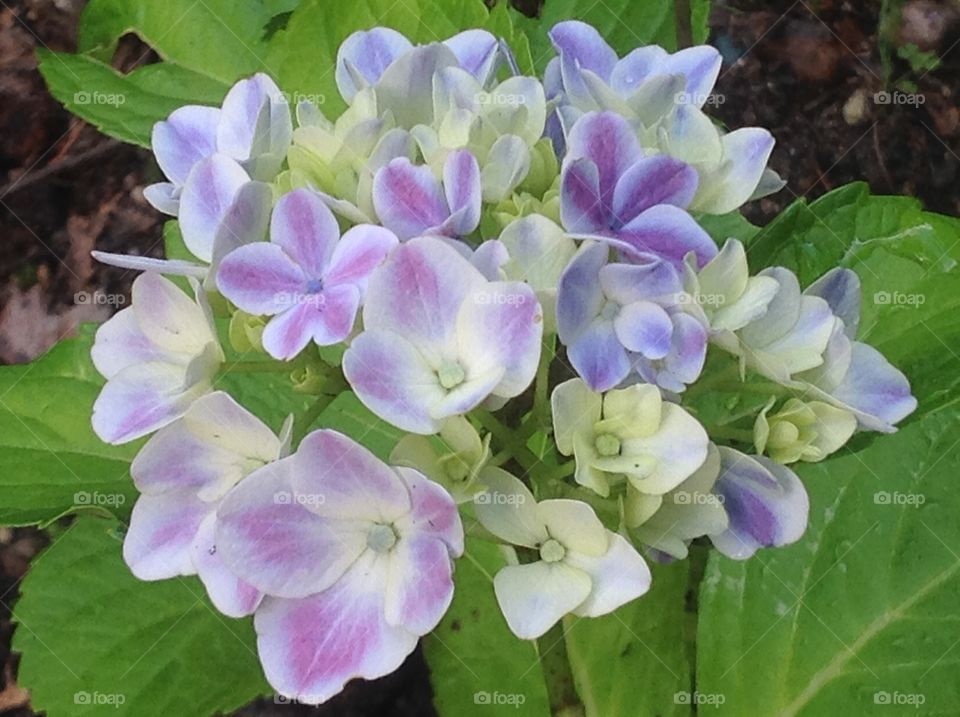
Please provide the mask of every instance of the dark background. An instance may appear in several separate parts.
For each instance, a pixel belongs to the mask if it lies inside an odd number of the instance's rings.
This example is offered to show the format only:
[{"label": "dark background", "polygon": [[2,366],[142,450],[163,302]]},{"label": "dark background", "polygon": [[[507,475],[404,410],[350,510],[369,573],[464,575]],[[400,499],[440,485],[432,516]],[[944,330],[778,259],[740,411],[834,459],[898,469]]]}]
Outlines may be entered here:
[{"label": "dark background", "polygon": [[[713,3],[710,40],[726,58],[712,112],[731,128],[754,125],[770,128],[778,141],[770,164],[789,182],[784,190],[746,208],[750,220],[762,225],[799,196],[812,199],[844,183],[865,179],[875,193],[915,195],[931,210],[960,215],[960,111],[960,0],[891,0],[880,2],[734,0]],[[160,177],[149,153],[106,137],[68,113],[48,95],[36,67],[34,49],[74,50],[78,17],[85,0],[0,0],[0,363],[27,362],[73,331],[78,322],[104,320],[112,308],[76,301],[78,292],[127,293],[133,274],[98,266],[88,257],[92,248],[160,256],[162,217],[144,202],[141,188]],[[427,669],[417,652],[399,672],[374,683],[355,683],[325,707],[313,709],[262,702],[242,710],[243,717],[310,714],[337,717],[432,715]],[[0,529],[0,716],[30,717],[29,694],[16,683],[16,656],[8,653],[18,582],[45,540],[35,529]],[[113,64],[124,72],[157,58],[131,36],[122,40]],[[874,94],[884,91],[917,97],[912,104],[878,104]],[[922,51],[911,63],[908,44]]]}]

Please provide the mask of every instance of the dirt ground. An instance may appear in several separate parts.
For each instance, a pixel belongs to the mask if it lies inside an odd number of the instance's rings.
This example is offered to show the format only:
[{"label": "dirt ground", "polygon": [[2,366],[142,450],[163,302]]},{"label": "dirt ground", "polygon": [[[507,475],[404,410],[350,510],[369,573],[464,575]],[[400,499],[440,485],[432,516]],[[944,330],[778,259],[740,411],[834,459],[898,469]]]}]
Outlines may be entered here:
[{"label": "dirt ground", "polygon": [[[732,128],[756,124],[771,129],[778,141],[770,164],[789,182],[784,190],[747,208],[748,217],[762,225],[797,197],[813,198],[853,180],[866,180],[875,192],[915,195],[931,210],[960,215],[960,110],[960,2],[953,0],[887,0],[892,11],[883,16],[880,2],[821,0],[733,0],[713,4],[710,41],[724,53],[725,65],[716,91],[714,113]],[[74,329],[78,322],[105,319],[111,308],[89,300],[92,295],[128,292],[132,274],[99,267],[88,256],[92,248],[160,256],[162,218],[142,199],[142,188],[160,176],[148,153],[113,141],[64,111],[46,92],[36,68],[34,49],[73,50],[82,0],[4,0],[0,10],[0,363],[27,362]],[[314,714],[326,717],[405,717],[432,715],[427,668],[417,652],[398,673],[371,684],[353,684],[340,696],[321,709],[257,702],[236,714],[248,717]],[[31,529],[0,530],[0,716],[30,717],[29,696],[16,682],[16,656],[9,653],[10,609],[30,559],[44,546],[43,535]],[[125,72],[157,58],[130,37],[121,43],[114,64]]]}]

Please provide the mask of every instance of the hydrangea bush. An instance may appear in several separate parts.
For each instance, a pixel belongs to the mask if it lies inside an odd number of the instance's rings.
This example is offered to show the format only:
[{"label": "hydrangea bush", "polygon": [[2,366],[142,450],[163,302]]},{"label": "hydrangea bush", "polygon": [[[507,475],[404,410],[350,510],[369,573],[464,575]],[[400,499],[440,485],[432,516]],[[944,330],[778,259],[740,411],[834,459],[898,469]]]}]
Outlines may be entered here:
[{"label": "hydrangea bush", "polygon": [[[804,541],[814,504],[797,467],[822,461],[828,476],[848,468],[827,458],[849,454],[871,434],[891,434],[918,406],[906,374],[865,336],[862,281],[843,254],[813,272],[808,241],[789,262],[735,212],[745,203],[780,190],[785,183],[767,166],[775,138],[763,127],[722,129],[705,110],[722,66],[720,53],[706,44],[672,52],[650,43],[619,54],[586,22],[565,20],[546,28],[553,53],[541,77],[526,71],[504,34],[474,27],[422,44],[389,27],[365,27],[346,35],[328,66],[345,109],[331,114],[317,98],[292,99],[265,71],[235,81],[219,104],[183,104],[152,126],[149,142],[164,177],[143,192],[155,209],[173,217],[169,259],[94,252],[99,261],[136,272],[131,303],[97,329],[89,354],[103,380],[89,414],[95,436],[133,458],[128,471],[138,495],[122,538],[123,561],[140,581],[175,581],[196,575],[222,620],[252,616],[258,664],[278,699],[321,705],[356,678],[374,679],[394,672],[430,633],[461,661],[457,636],[471,612],[484,610],[485,630],[504,623],[514,642],[499,639],[491,649],[519,655],[517,672],[543,666],[545,698],[478,684],[463,703],[525,705],[523,714],[617,715],[592,688],[573,629],[579,622],[665,609],[651,597],[687,558],[744,561],[766,565],[768,550]],[[647,644],[621,616],[622,631],[611,643],[593,643],[601,663]],[[434,673],[461,669],[428,653]],[[621,691],[646,677],[620,674]]]}]

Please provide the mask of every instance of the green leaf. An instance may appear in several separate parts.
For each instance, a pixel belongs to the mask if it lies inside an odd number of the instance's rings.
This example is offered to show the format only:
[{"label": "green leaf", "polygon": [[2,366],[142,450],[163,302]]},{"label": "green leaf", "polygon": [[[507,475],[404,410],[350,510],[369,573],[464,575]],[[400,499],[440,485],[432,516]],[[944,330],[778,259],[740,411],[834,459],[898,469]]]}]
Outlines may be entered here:
[{"label": "green leaf", "polygon": [[347,391],[340,394],[321,414],[316,423],[316,427],[334,429],[347,435],[363,445],[384,461],[388,460],[390,452],[404,434],[404,432],[378,418],[363,405],[353,392]]},{"label": "green leaf", "polygon": [[96,0],[91,0],[82,14],[77,47],[81,53],[91,53],[106,63],[110,60],[119,38],[129,32],[135,33],[164,59],[194,70],[226,83],[232,83],[241,77],[259,71],[271,71],[264,61],[266,50],[264,31],[276,8],[258,0]]},{"label": "green leaf", "polygon": [[[738,716],[746,714],[813,717],[828,715],[955,714],[960,680],[956,648],[956,626],[960,618],[960,520],[960,496],[955,485],[960,465],[960,413],[955,406],[929,413],[894,435],[878,437],[865,449],[797,469],[810,493],[811,517],[807,533],[795,546],[764,552],[743,564],[713,554],[701,592],[698,658],[698,688],[701,694],[723,695],[725,702],[715,714]],[[908,701],[921,699],[919,710]]]},{"label": "green leaf", "polygon": [[[677,50],[675,3],[671,0],[605,0],[599,3],[592,0],[547,0],[543,5],[539,18],[531,19],[516,13],[516,23],[528,36],[535,68],[541,72],[555,53],[546,34],[555,23],[575,18],[594,26],[621,57],[638,47],[656,43],[671,51]],[[708,31],[706,20],[709,12],[709,2],[705,0],[692,0],[691,22],[695,43],[706,42]]]},{"label": "green leaf", "polygon": [[529,67],[529,49],[521,35],[513,32],[509,15],[502,10],[490,14],[481,0],[359,0],[346,4],[336,0],[304,0],[294,12],[284,29],[274,34],[270,41],[266,62],[270,72],[293,98],[306,97],[319,104],[328,116],[337,116],[345,106],[337,90],[334,75],[336,52],[343,40],[355,31],[377,26],[390,27],[406,35],[415,43],[427,43],[442,40],[462,30],[477,27],[487,27],[512,42],[522,67]]},{"label": "green leaf", "polygon": [[199,581],[195,578],[146,583],[134,578],[122,560],[117,523],[87,517],[81,518],[36,559],[22,586],[13,617],[18,622],[12,648],[22,654],[17,682],[30,690],[32,707],[53,717],[79,717],[110,714],[119,717],[166,717],[170,715],[207,715],[232,711],[269,690],[259,666],[251,621],[226,619],[211,606]]},{"label": "green leaf", "polygon": [[112,447],[100,441],[91,429],[92,406],[103,382],[89,359],[92,330],[87,330],[82,337],[61,342],[43,357],[28,365],[0,367],[0,497],[0,525],[26,525],[48,521],[79,505],[106,508],[121,516],[129,515],[136,492],[128,475],[129,464],[139,444]]},{"label": "green leaf", "polygon": [[194,71],[172,63],[149,64],[126,75],[119,74],[111,67],[90,57],[39,49],[38,53],[40,70],[52,95],[73,113],[95,126],[106,134],[128,143],[149,147],[153,123],[166,118],[177,107],[192,103],[216,105],[220,103],[227,91],[227,85]]},{"label": "green leaf", "polygon": [[[580,619],[571,618],[567,636],[568,651],[579,694],[587,709],[587,717],[634,717],[638,715],[691,716],[689,695],[691,691],[691,657],[687,654],[685,596],[689,586],[690,563],[684,561],[670,565],[653,567],[653,584],[647,594],[604,617]],[[642,679],[642,689],[637,688]]]},{"label": "green leaf", "polygon": [[468,540],[466,555],[456,563],[454,600],[451,607],[437,628],[423,639],[423,647],[430,669],[436,709],[440,717],[488,717],[493,714],[516,714],[525,717],[549,717],[550,713],[544,678],[533,642],[519,640],[510,631],[495,599],[491,577],[505,562],[497,545],[477,540]]}]

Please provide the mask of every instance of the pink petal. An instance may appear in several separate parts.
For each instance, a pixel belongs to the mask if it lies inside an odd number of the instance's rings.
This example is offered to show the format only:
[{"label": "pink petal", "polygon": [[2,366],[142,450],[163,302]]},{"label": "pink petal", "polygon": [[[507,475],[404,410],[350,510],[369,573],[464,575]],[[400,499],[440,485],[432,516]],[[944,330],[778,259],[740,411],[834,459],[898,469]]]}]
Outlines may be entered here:
[{"label": "pink petal", "polygon": [[347,338],[353,328],[360,301],[359,289],[351,285],[338,285],[314,294],[300,294],[294,297],[295,305],[271,319],[264,331],[262,338],[264,349],[273,357],[282,360],[289,360],[301,352],[312,341],[322,346],[337,344]]},{"label": "pink petal", "polygon": [[200,500],[188,492],[175,492],[154,496],[141,496],[134,505],[123,547],[123,558],[135,576],[142,580],[157,580],[195,573],[191,552],[191,546],[203,520],[214,512],[214,506]]},{"label": "pink petal", "polygon": [[366,31],[359,31],[352,34],[343,41],[338,49],[336,63],[336,83],[342,97],[349,103],[361,88],[353,74],[357,72],[368,85],[376,84],[388,66],[398,57],[412,47],[410,41],[400,33],[390,28],[376,27]]},{"label": "pink petal", "polygon": [[305,703],[316,704],[324,702],[342,690],[346,682],[354,678],[374,679],[394,671],[415,648],[418,637],[402,628],[389,625],[384,616],[384,589],[387,571],[387,558],[376,558],[371,551],[327,591],[299,600],[267,599],[257,612],[255,619],[260,659],[269,682],[279,693]]},{"label": "pink petal", "polygon": [[415,635],[424,635],[435,627],[449,607],[452,600],[454,588],[452,577],[453,565],[447,546],[440,540],[424,534],[415,534],[409,537],[401,537],[389,556],[389,572],[386,590],[385,617],[388,624],[401,626]]},{"label": "pink petal", "polygon": [[612,112],[589,112],[577,120],[569,132],[567,150],[569,160],[587,158],[596,164],[599,175],[600,198],[606,208],[612,205],[614,189],[618,181],[627,169],[641,159],[642,152],[635,132],[624,117]]},{"label": "pink petal", "polygon": [[464,236],[474,231],[479,226],[481,210],[481,181],[479,165],[473,154],[466,150],[459,150],[451,153],[444,164],[443,175],[444,192],[451,216],[457,219],[449,228],[453,236]]},{"label": "pink petal", "polygon": [[427,478],[421,472],[405,467],[394,468],[406,484],[409,491],[412,508],[410,512],[396,523],[397,527],[403,535],[418,532],[437,538],[446,544],[451,555],[455,557],[462,555],[464,548],[463,526],[455,502],[443,487]]},{"label": "pink petal", "polygon": [[203,583],[214,606],[222,613],[230,617],[238,618],[253,614],[263,598],[263,594],[255,588],[239,578],[227,568],[217,550],[215,536],[216,515],[212,512],[204,519],[197,532],[191,550],[192,560],[199,578]]},{"label": "pink petal", "polygon": [[441,188],[428,166],[414,166],[405,156],[392,160],[377,172],[373,184],[373,204],[381,223],[396,234],[402,241],[418,236],[443,223],[451,214]]},{"label": "pink petal", "polygon": [[398,244],[398,239],[392,232],[381,227],[363,224],[352,228],[346,232],[335,247],[324,277],[324,284],[329,285],[344,283],[352,283],[364,288],[371,273]]},{"label": "pink petal", "polygon": [[610,219],[608,209],[604,206],[600,195],[599,172],[594,162],[589,159],[574,159],[564,164],[561,179],[560,213],[563,226],[570,232],[581,233],[601,232],[610,229]]},{"label": "pink petal", "polygon": [[663,204],[670,204],[684,209],[694,197],[698,184],[698,176],[696,171],[685,163],[665,155],[659,155],[642,159],[628,169],[620,179],[615,188],[613,199],[613,212],[619,227],[625,224],[652,206]]},{"label": "pink petal", "polygon": [[159,166],[166,176],[175,185],[180,186],[184,184],[190,171],[195,164],[216,152],[216,128],[221,114],[220,108],[190,105],[175,110],[166,120],[155,124],[152,131],[151,144]]},{"label": "pink petal", "polygon": [[217,512],[216,541],[218,551],[228,568],[247,583],[270,595],[293,598],[302,597],[325,590],[337,581],[365,550],[369,523],[325,519],[306,507],[324,501],[324,493],[301,493],[294,488],[295,457],[291,456],[258,469],[241,482],[223,499]]},{"label": "pink petal", "polygon": [[213,242],[220,224],[241,186],[251,179],[237,162],[223,154],[214,154],[195,165],[187,177],[180,200],[178,217],[183,240],[190,252],[203,261],[210,262],[212,258]]},{"label": "pink petal", "polygon": [[293,488],[301,493],[322,495],[324,499],[306,506],[318,515],[332,518],[365,520],[383,523],[391,523],[410,511],[411,503],[407,487],[394,470],[389,467],[358,442],[334,430],[325,429],[312,432],[303,439],[294,457]]},{"label": "pink petal", "polygon": [[152,362],[173,363],[177,360],[176,354],[161,348],[149,340],[140,329],[132,306],[118,312],[98,328],[91,352],[91,357],[96,368],[108,380],[127,367],[139,364]]},{"label": "pink petal", "polygon": [[223,295],[240,309],[253,315],[273,315],[290,308],[295,302],[297,297],[302,295],[308,279],[304,272],[279,245],[262,242],[257,242],[240,247],[227,255],[220,264],[216,279],[218,288]]},{"label": "pink petal", "polygon": [[281,247],[304,271],[311,278],[319,278],[323,275],[340,235],[338,224],[333,214],[317,194],[307,189],[298,189],[286,194],[276,203],[271,220],[270,231],[271,242]]}]

